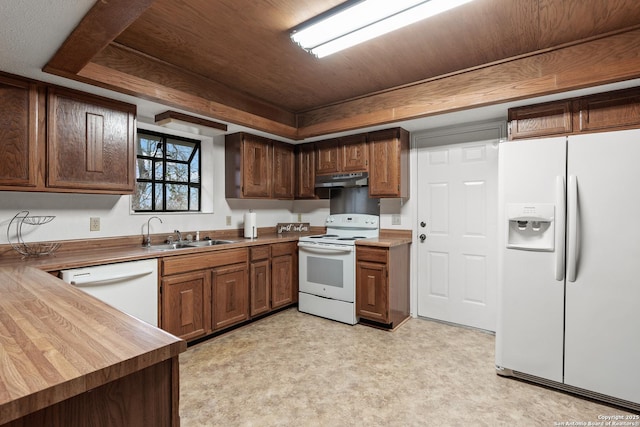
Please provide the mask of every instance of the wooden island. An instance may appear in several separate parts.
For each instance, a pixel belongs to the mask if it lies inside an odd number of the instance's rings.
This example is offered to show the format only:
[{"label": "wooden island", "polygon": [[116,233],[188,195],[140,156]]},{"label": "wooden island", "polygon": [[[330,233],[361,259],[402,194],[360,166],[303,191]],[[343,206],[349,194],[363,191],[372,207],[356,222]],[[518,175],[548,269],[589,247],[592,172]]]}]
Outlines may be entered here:
[{"label": "wooden island", "polygon": [[186,349],[186,342],[170,334],[119,311],[45,272],[31,267],[0,268],[0,426],[20,427],[49,426],[179,426],[179,372],[178,355]]}]

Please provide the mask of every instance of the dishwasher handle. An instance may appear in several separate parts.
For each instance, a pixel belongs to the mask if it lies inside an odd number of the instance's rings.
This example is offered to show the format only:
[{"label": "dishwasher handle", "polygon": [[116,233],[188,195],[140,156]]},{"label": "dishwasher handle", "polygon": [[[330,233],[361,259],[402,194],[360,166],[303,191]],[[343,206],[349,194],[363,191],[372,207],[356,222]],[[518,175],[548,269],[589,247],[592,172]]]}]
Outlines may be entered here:
[{"label": "dishwasher handle", "polygon": [[73,276],[69,283],[72,285],[79,287],[84,286],[89,286],[95,284],[99,284],[136,278],[148,275],[153,273],[153,270],[145,270],[132,273],[128,273],[105,276],[105,277],[92,278],[90,273],[82,274],[76,275],[78,276]]}]

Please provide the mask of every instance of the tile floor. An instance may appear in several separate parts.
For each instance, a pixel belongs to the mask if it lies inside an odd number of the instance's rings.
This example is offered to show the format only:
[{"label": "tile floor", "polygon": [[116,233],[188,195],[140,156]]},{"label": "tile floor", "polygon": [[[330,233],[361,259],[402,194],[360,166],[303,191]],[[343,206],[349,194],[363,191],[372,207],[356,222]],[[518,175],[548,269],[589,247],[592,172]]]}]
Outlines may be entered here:
[{"label": "tile floor", "polygon": [[532,426],[583,425],[600,421],[599,416],[622,415],[627,412],[542,387],[497,376],[494,369],[494,335],[421,319],[412,319],[392,333],[361,325],[351,326],[301,313],[294,308],[276,314],[245,327],[191,347],[180,356],[181,393],[180,412],[182,427],[205,426]]}]

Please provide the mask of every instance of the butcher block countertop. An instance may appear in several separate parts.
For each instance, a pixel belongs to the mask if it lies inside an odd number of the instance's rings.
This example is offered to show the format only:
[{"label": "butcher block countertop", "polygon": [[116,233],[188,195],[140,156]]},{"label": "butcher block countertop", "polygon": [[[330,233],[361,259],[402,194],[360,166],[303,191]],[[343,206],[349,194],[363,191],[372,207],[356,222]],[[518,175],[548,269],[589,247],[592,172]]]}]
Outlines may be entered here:
[{"label": "butcher block countertop", "polygon": [[41,270],[30,267],[0,267],[0,425],[99,387],[175,357],[187,349],[185,341],[123,313],[82,292]]}]

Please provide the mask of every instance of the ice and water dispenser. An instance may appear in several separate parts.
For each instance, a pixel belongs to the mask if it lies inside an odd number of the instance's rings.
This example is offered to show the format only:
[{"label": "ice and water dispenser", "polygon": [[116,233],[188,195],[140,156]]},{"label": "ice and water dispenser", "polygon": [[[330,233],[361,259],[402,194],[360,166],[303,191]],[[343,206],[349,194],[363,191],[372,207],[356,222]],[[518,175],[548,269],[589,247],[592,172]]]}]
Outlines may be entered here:
[{"label": "ice and water dispenser", "polygon": [[555,208],[553,204],[510,203],[506,205],[507,213],[507,219],[509,223],[507,241],[507,248],[537,251],[554,251],[554,214]]}]

